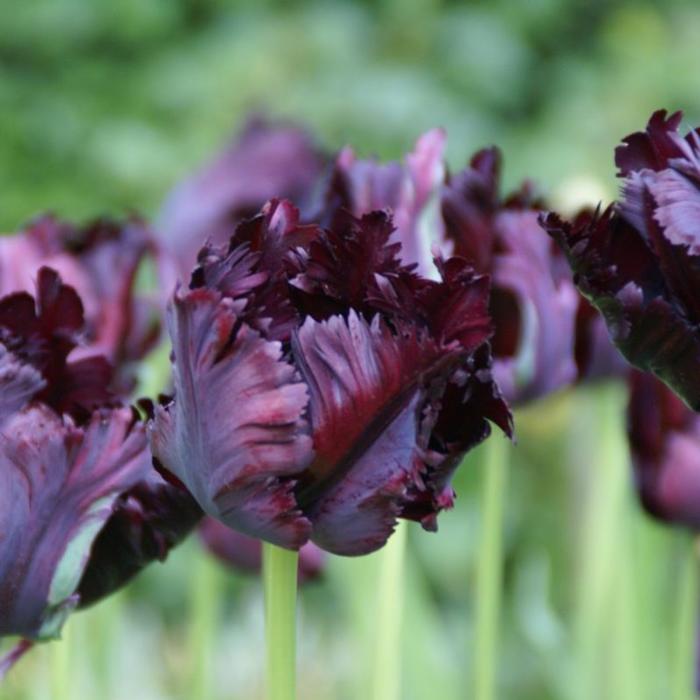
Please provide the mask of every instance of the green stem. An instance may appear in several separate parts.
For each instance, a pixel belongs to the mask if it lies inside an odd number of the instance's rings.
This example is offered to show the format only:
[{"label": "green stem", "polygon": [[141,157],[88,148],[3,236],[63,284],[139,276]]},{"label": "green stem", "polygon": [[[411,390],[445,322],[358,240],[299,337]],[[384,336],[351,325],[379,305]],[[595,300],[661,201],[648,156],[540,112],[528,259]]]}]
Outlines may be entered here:
[{"label": "green stem", "polygon": [[481,523],[476,591],[475,670],[475,700],[494,700],[496,689],[496,666],[502,586],[503,554],[503,519],[507,488],[508,468],[508,443],[499,435],[493,435],[484,446],[486,453],[483,466],[483,485],[481,507]]},{"label": "green stem", "polygon": [[268,700],[293,700],[296,696],[296,603],[298,552],[290,551],[264,542],[263,547],[263,569],[265,608],[265,627],[267,650],[267,662],[266,671]]},{"label": "green stem", "polygon": [[50,674],[51,700],[69,700],[72,696],[70,684],[70,666],[71,656],[70,651],[71,643],[69,629],[69,625],[65,625],[62,631],[61,638],[51,643],[49,648],[50,660]]},{"label": "green stem", "polygon": [[691,546],[683,566],[679,583],[677,603],[677,616],[675,628],[672,662],[672,688],[671,699],[676,700],[690,700],[695,697],[693,690],[695,667],[695,639],[698,614],[697,608],[698,592],[698,567],[697,552],[694,546]]},{"label": "green stem", "polygon": [[[605,668],[616,650],[614,629],[622,620],[615,597],[621,588],[616,566],[622,553],[627,552],[630,544],[624,518],[626,500],[629,495],[629,465],[623,420],[625,395],[619,386],[611,384],[600,386],[581,396],[580,420],[570,443],[582,483],[576,483],[574,493],[575,507],[582,507],[582,539],[578,546],[577,600],[574,621],[574,636],[576,651],[576,682],[572,690],[574,697],[584,700],[599,697],[613,697],[609,686],[614,683],[625,688],[628,684],[620,673],[608,673]],[[623,636],[632,634],[622,630]]]},{"label": "green stem", "polygon": [[191,607],[190,653],[194,663],[191,680],[191,691],[189,696],[194,700],[210,700],[214,694],[213,673],[213,662],[217,646],[216,641],[217,621],[219,610],[221,575],[218,564],[205,551],[200,551],[193,580]]},{"label": "green stem", "polygon": [[373,700],[401,700],[401,631],[404,594],[404,565],[406,542],[407,523],[400,521],[395,532],[381,552],[376,614],[376,640],[373,664]]}]

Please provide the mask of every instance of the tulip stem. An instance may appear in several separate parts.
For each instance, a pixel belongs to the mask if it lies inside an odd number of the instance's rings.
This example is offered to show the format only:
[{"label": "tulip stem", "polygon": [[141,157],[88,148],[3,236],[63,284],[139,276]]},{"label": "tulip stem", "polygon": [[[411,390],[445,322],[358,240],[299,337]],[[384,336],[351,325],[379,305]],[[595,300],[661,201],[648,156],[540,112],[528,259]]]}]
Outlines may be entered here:
[{"label": "tulip stem", "polygon": [[51,642],[48,650],[50,659],[49,665],[50,673],[51,700],[69,700],[72,696],[70,685],[70,664],[71,656],[70,649],[71,645],[70,634],[68,630],[68,625],[65,625],[61,634],[61,638],[55,641]]},{"label": "tulip stem", "polygon": [[475,700],[491,700],[495,699],[496,679],[496,666],[502,586],[503,554],[503,519],[507,488],[508,466],[507,441],[499,435],[493,435],[482,448],[485,452],[482,477],[481,520],[476,595],[475,650],[474,659]]},{"label": "tulip stem", "polygon": [[[583,504],[582,541],[577,545],[580,573],[576,578],[576,604],[572,629],[576,658],[577,680],[574,693],[576,698],[619,697],[609,687],[616,682],[629,685],[619,664],[612,665],[618,673],[604,672],[611,657],[617,651],[613,639],[614,622],[626,624],[615,598],[617,592],[622,591],[620,577],[614,572],[621,552],[626,552],[630,545],[629,536],[624,519],[626,498],[629,494],[629,460],[623,422],[625,395],[617,384],[604,384],[583,395],[581,418],[570,444],[578,462],[587,464],[586,490],[578,486],[576,490],[576,505]],[[632,630],[627,630],[628,640],[636,637]],[[633,622],[632,615],[628,615],[627,622]]]},{"label": "tulip stem", "polygon": [[404,564],[406,545],[407,523],[400,521],[393,535],[380,553],[378,590],[376,614],[376,634],[374,651],[373,700],[401,700],[401,628],[403,608]]},{"label": "tulip stem", "polygon": [[263,547],[263,568],[265,611],[265,629],[267,649],[266,679],[268,700],[293,700],[296,696],[296,605],[298,552],[286,550],[264,542]]},{"label": "tulip stem", "polygon": [[214,658],[217,646],[216,641],[217,622],[219,607],[221,578],[218,565],[208,553],[200,550],[193,578],[191,596],[191,628],[190,633],[191,653],[194,663],[191,680],[191,690],[190,697],[194,700],[209,700],[213,697],[214,683]]},{"label": "tulip stem", "polygon": [[672,662],[672,688],[671,699],[676,700],[690,700],[695,696],[693,690],[693,682],[697,683],[695,664],[696,627],[698,622],[697,600],[698,596],[698,563],[696,546],[692,544],[682,568],[679,584],[677,600],[677,614]]}]

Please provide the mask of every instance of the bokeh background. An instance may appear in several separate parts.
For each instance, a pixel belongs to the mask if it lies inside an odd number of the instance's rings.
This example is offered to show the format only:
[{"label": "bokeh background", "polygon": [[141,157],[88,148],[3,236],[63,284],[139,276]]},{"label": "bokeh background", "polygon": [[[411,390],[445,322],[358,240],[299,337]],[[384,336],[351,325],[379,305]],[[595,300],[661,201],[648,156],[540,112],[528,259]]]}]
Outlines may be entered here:
[{"label": "bokeh background", "polygon": [[[328,151],[352,142],[359,154],[398,158],[423,130],[439,124],[449,131],[449,163],[459,168],[476,149],[496,142],[504,149],[506,183],[531,178],[558,207],[611,199],[615,192],[612,150],[622,136],[643,126],[654,108],[685,109],[687,125],[700,121],[700,5],[694,0],[543,0],[328,2],[189,0],[33,0],[0,2],[0,230],[10,232],[40,211],[50,209],[71,219],[136,210],[153,217],[169,188],[223,144],[252,110],[307,123]],[[625,443],[622,386],[599,386],[561,394],[518,414],[518,445],[511,448],[499,685],[500,697],[527,700],[648,700],[689,697],[693,662],[677,653],[694,633],[694,587],[690,536],[657,526],[639,513],[630,484]],[[115,598],[70,620],[62,644],[38,649],[23,660],[0,689],[4,700],[47,700],[57,673],[65,675],[68,699],[141,700],[249,700],[262,697],[262,601],[259,580],[227,571],[207,557],[193,538]],[[473,608],[482,454],[476,451],[457,477],[458,507],[443,516],[436,536],[410,526],[404,594],[402,700],[460,700],[472,696]],[[376,646],[376,556],[357,560],[331,558],[325,580],[303,588],[300,603],[299,698],[351,700],[369,697]]]}]

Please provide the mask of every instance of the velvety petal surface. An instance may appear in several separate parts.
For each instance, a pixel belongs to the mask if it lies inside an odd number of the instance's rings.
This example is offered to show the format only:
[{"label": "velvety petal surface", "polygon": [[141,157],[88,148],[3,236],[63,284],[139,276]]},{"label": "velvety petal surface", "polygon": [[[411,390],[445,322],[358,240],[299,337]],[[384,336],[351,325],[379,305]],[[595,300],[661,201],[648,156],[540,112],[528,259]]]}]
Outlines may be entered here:
[{"label": "velvety petal surface", "polygon": [[559,243],[569,259],[578,287],[605,318],[611,337],[626,359],[634,366],[657,375],[693,407],[700,408],[700,338],[692,321],[677,296],[670,290],[658,259],[650,246],[633,226],[609,208],[603,214],[586,215],[568,224],[552,214],[544,219],[544,225]]},{"label": "velvety petal surface", "polygon": [[93,543],[88,562],[78,585],[79,607],[89,606],[121,588],[150,563],[165,560],[170,550],[182,542],[194,529],[202,518],[202,511],[192,497],[185,489],[167,483],[152,469],[147,477],[119,496],[112,506],[112,513]]},{"label": "velvety petal surface", "polygon": [[44,380],[43,390],[36,395],[37,399],[51,406],[59,412],[69,413],[79,421],[85,420],[93,408],[109,402],[114,398],[110,389],[113,373],[111,365],[101,356],[93,356],[74,361],[69,360],[80,339],[84,324],[83,304],[73,288],[65,284],[54,270],[43,267],[38,272],[36,300],[27,292],[16,292],[0,299],[0,342],[24,364],[32,366]]},{"label": "velvety petal surface", "polygon": [[651,375],[635,372],[630,379],[630,395],[628,411],[628,431],[635,472],[635,479],[642,504],[656,518],[697,530],[700,526],[700,417],[692,411],[661,382]]},{"label": "velvety petal surface", "polygon": [[308,399],[307,390],[292,365],[284,359],[280,342],[266,340],[256,331],[238,320],[246,301],[234,301],[213,289],[178,290],[169,311],[169,331],[173,340],[175,401],[169,405],[156,407],[150,434],[153,453],[162,466],[185,484],[204,511],[238,530],[283,546],[297,548],[308,539],[310,524],[299,510],[293,490],[298,476],[311,460],[311,443],[304,415]]},{"label": "velvety petal surface", "polygon": [[164,244],[177,260],[181,278],[186,278],[195,263],[197,252],[208,240],[215,245],[225,244],[240,221],[255,214],[266,201],[275,197],[288,198],[304,208],[313,208],[317,191],[320,196],[322,174],[326,166],[326,160],[307,132],[292,125],[272,123],[256,117],[212,160],[191,176],[175,186],[164,202],[159,215],[157,226]]},{"label": "velvety petal surface", "polygon": [[505,197],[500,193],[502,161],[499,149],[489,148],[476,153],[465,170],[449,177],[442,191],[441,201],[446,233],[454,253],[470,262],[478,272],[491,275],[493,287],[490,304],[490,314],[494,320],[495,332],[492,342],[497,380],[508,400],[515,403],[525,403],[568,385],[577,379],[578,371],[574,356],[575,331],[579,299],[569,273],[560,263],[561,256],[542,230],[538,219],[539,205],[528,182],[512,195]]},{"label": "velvety petal surface", "polygon": [[6,420],[25,406],[33,396],[40,392],[45,387],[45,381],[38,370],[30,365],[22,362],[6,349],[4,345],[0,344],[0,429]]},{"label": "velvety petal surface", "polygon": [[437,208],[432,213],[429,206],[436,198],[445,173],[444,158],[446,135],[442,129],[434,129],[422,135],[416,143],[414,150],[406,156],[404,163],[394,162],[383,164],[371,159],[359,159],[350,148],[345,148],[337,157],[331,190],[329,195],[331,207],[343,208],[358,217],[377,211],[385,211],[391,214],[395,228],[391,241],[401,243],[401,260],[404,265],[415,265],[419,273],[431,277],[435,277],[435,270],[432,264],[432,244],[442,238],[442,227]]},{"label": "velvety petal surface", "polygon": [[151,468],[143,427],[137,422],[131,409],[100,410],[82,429],[57,416],[48,406],[37,404],[11,416],[0,429],[0,474],[3,505],[0,509],[0,526],[3,542],[0,555],[0,635],[14,634],[33,639],[51,638],[57,634],[66,616],[79,603],[78,584],[87,564],[91,545],[112,512],[112,505],[122,492],[131,488],[148,474]]},{"label": "velvety petal surface", "polygon": [[141,265],[149,263],[156,267],[162,257],[146,223],[135,217],[120,221],[100,218],[81,227],[46,214],[30,223],[19,233],[0,241],[0,291],[4,294],[22,291],[33,293],[39,270],[42,266],[54,269],[65,283],[74,289],[84,305],[81,346],[75,350],[73,359],[101,353],[128,379],[128,365],[144,356],[154,345],[160,334],[159,305],[156,297],[136,293],[137,273]]},{"label": "velvety petal surface", "polygon": [[337,315],[321,323],[308,318],[295,338],[294,356],[310,392],[310,415],[313,432],[315,458],[297,487],[298,500],[313,523],[312,539],[324,549],[339,554],[364,554],[382,546],[393,530],[410,485],[419,483],[424,469],[422,451],[426,448],[432,414],[429,409],[431,393],[437,397],[459,358],[456,348],[444,348],[407,330],[395,336],[377,316],[370,324],[352,311],[347,320]]}]

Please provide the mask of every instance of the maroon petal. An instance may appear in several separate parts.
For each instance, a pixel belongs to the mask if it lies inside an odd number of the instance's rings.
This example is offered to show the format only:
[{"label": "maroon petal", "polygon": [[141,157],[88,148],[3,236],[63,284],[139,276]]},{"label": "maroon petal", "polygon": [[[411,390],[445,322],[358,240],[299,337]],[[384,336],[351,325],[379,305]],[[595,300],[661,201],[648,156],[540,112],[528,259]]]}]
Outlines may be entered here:
[{"label": "maroon petal", "polygon": [[191,533],[202,517],[202,511],[187,490],[167,484],[153,470],[148,477],[121,495],[113,505],[113,513],[93,543],[88,564],[84,571],[77,589],[80,608],[91,605],[121,588],[150,563],[165,560],[170,550]]},{"label": "maroon petal", "polygon": [[351,308],[362,311],[369,317],[375,312],[370,300],[378,294],[378,287],[383,279],[409,270],[402,265],[399,259],[400,244],[389,242],[394,229],[391,218],[383,212],[377,211],[357,218],[347,213],[338,213],[331,229],[321,231],[316,239],[311,242],[307,251],[299,251],[295,266],[297,271],[291,282],[296,291],[294,302],[303,315],[310,315],[319,320],[338,314],[347,313]]},{"label": "maroon petal", "polygon": [[312,539],[324,549],[339,554],[357,555],[372,551],[382,546],[393,530],[410,485],[419,483],[424,466],[421,457],[425,435],[421,425],[430,394],[439,392],[431,383],[443,384],[459,357],[458,351],[442,348],[408,330],[395,337],[377,316],[370,325],[352,311],[347,321],[338,316],[320,323],[308,318],[295,337],[294,354],[310,392],[310,414],[313,430],[315,458],[302,478],[297,491],[299,501],[313,523]]},{"label": "maroon petal", "polygon": [[306,132],[293,126],[270,123],[262,119],[252,119],[239,135],[217,156],[199,171],[175,187],[165,200],[159,216],[158,227],[164,244],[178,262],[181,278],[187,276],[195,262],[197,252],[207,240],[216,245],[225,244],[234,231],[235,225],[245,218],[254,215],[267,200],[277,197],[290,199],[304,208],[311,206],[325,166],[325,160]]},{"label": "maroon petal", "polygon": [[216,289],[224,295],[233,299],[246,299],[244,313],[245,321],[264,333],[269,339],[287,341],[298,321],[298,315],[290,299],[290,292],[286,274],[286,259],[291,250],[308,244],[320,235],[320,230],[314,226],[302,226],[299,222],[299,211],[289,202],[282,200],[270,200],[259,215],[240,223],[226,248],[207,245],[199,252],[199,263],[192,276],[190,288],[205,287]]},{"label": "maroon petal", "polygon": [[83,325],[83,309],[81,301],[74,289],[63,283],[55,271],[42,267],[38,274],[36,302],[27,292],[15,293],[0,299],[0,340],[25,364],[33,366],[43,379],[43,388],[35,397],[61,413],[69,413],[78,421],[86,420],[93,409],[114,400],[110,390],[113,374],[112,366],[100,355],[73,362],[69,360],[78,342]]},{"label": "maroon petal", "polygon": [[60,418],[46,406],[36,405],[12,416],[5,423],[0,434],[0,471],[4,479],[3,506],[0,510],[0,530],[3,534],[3,546],[0,551],[0,635],[12,634],[37,639],[55,636],[66,616],[78,603],[77,586],[87,563],[91,544],[111,513],[112,505],[119,495],[145,477],[151,468],[143,428],[135,423],[131,409],[97,412],[83,430]]},{"label": "maroon petal", "polygon": [[685,310],[668,287],[659,261],[641,234],[610,209],[599,216],[585,216],[571,224],[563,222],[553,214],[544,219],[544,225],[563,248],[574,271],[578,287],[599,310],[605,319],[612,339],[628,361],[636,367],[654,373],[694,407],[700,406],[700,340]]},{"label": "maroon petal", "polygon": [[413,151],[406,156],[404,165],[397,162],[382,164],[374,160],[359,160],[350,148],[344,149],[337,159],[330,199],[332,205],[346,209],[358,217],[380,210],[390,212],[396,229],[391,241],[401,243],[401,260],[404,265],[416,265],[419,273],[433,277],[431,244],[441,238],[440,221],[436,215],[429,222],[423,221],[429,213],[428,208],[444,178],[444,167],[443,158],[446,136],[442,129],[433,129],[419,138]]},{"label": "maroon petal", "polygon": [[305,386],[300,382],[294,368],[282,358],[280,343],[266,340],[248,326],[239,322],[237,315],[244,303],[221,297],[216,291],[199,288],[188,292],[177,292],[169,312],[169,330],[173,341],[175,401],[171,405],[156,407],[150,437],[154,455],[164,467],[184,483],[205,511],[233,528],[287,547],[299,548],[308,538],[309,523],[299,511],[293,492],[296,477],[311,459],[311,442],[302,416],[308,400]]},{"label": "maroon petal", "polygon": [[631,391],[628,412],[628,429],[637,486],[642,503],[649,513],[660,519],[696,530],[700,527],[700,417],[692,411],[661,382],[649,375],[635,372],[630,379]]},{"label": "maroon petal", "polygon": [[655,255],[659,270],[670,292],[677,297],[692,318],[700,319],[700,303],[696,291],[700,278],[700,258],[696,255],[700,247],[700,240],[694,244],[694,237],[700,238],[700,192],[697,185],[684,175],[674,170],[665,170],[658,173],[646,172],[630,174],[623,188],[624,197],[619,206],[620,213],[642,236]]},{"label": "maroon petal", "polygon": [[66,245],[78,258],[89,279],[90,289],[78,290],[90,306],[86,308],[87,338],[91,353],[101,353],[118,368],[140,359],[156,344],[160,333],[160,312],[155,300],[137,292],[137,274],[141,265],[147,262],[157,264],[160,254],[156,245],[154,235],[145,222],[135,217],[122,221],[99,219],[81,228],[76,228]]},{"label": "maroon petal", "polygon": [[574,356],[575,324],[579,301],[570,273],[561,262],[562,256],[541,229],[538,219],[540,204],[534,198],[533,189],[527,182],[516,193],[504,199],[500,192],[502,158],[497,148],[489,148],[478,152],[465,170],[449,178],[442,192],[442,209],[447,236],[455,254],[468,261],[481,273],[491,275],[493,287],[489,311],[494,321],[493,353],[496,358],[495,371],[500,385],[509,401],[519,403],[533,400],[570,384],[578,377]]},{"label": "maroon petal", "polygon": [[491,270],[492,257],[496,249],[496,231],[491,221],[501,206],[500,191],[500,176],[502,164],[502,158],[499,150],[494,147],[477,152],[470,162],[469,167],[451,177],[443,189],[441,203],[447,239],[454,245],[453,253],[469,261],[479,270],[483,272]]},{"label": "maroon petal", "polygon": [[6,420],[14,413],[20,410],[38,393],[44,388],[45,382],[40,373],[31,365],[23,363],[0,343],[0,429]]},{"label": "maroon petal", "polygon": [[682,150],[676,137],[683,115],[680,111],[674,113],[667,117],[667,110],[659,110],[652,115],[644,132],[636,132],[623,139],[623,145],[617,147],[615,151],[615,162],[619,170],[619,175],[626,176],[632,172],[647,169],[657,171],[666,168],[670,159],[683,156]]},{"label": "maroon petal", "polygon": [[162,259],[152,234],[144,222],[135,217],[119,222],[101,218],[84,226],[77,226],[50,216],[42,216],[28,225],[22,232],[0,243],[0,291],[6,294],[18,291],[32,292],[39,269],[43,266],[54,269],[65,283],[76,291],[85,306],[80,326],[81,334],[80,347],[76,348],[73,360],[87,355],[102,354],[119,370],[120,379],[127,385],[132,378],[129,364],[143,357],[157,342],[160,332],[158,301],[136,293],[136,275],[141,265],[148,261],[159,263]]},{"label": "maroon petal", "polygon": [[[496,255],[493,264],[493,284],[501,296],[508,292],[516,302],[518,310],[517,344],[510,355],[498,353],[495,368],[497,381],[509,401],[526,402],[570,385],[577,378],[577,368],[574,357],[575,322],[580,299],[569,275],[557,278],[553,273],[552,244],[539,226],[537,211],[502,211],[495,221],[501,252]],[[493,314],[497,329],[509,319],[499,317],[499,308],[493,308]]]},{"label": "maroon petal", "polygon": [[[453,505],[454,494],[451,484],[452,477],[467,452],[491,435],[490,422],[499,427],[505,435],[513,438],[513,419],[510,411],[493,376],[488,345],[483,345],[477,352],[465,359],[451,378],[440,401],[425,456],[426,468],[418,488],[412,485],[410,495],[403,507],[401,517],[419,521],[426,530],[436,530],[438,512]],[[503,439],[499,434],[490,439]]]}]

